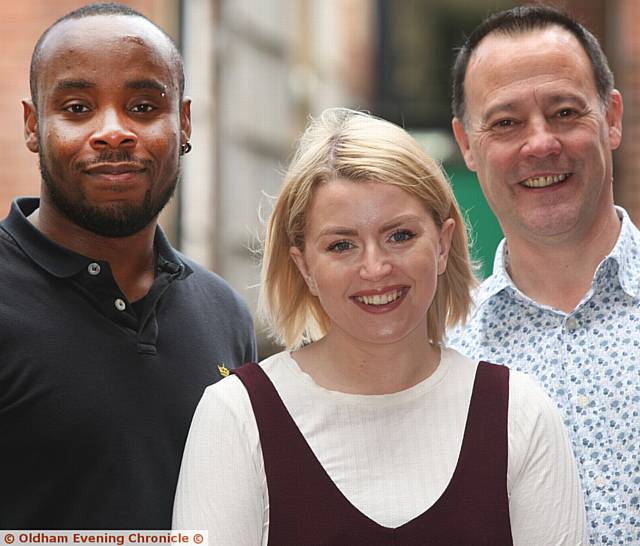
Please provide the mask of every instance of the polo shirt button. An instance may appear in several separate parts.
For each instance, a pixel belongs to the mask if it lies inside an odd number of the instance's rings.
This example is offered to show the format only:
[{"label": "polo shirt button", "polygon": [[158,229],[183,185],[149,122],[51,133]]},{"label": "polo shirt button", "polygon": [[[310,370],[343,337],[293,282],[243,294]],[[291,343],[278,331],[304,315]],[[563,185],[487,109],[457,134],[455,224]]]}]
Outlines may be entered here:
[{"label": "polo shirt button", "polygon": [[586,396],[583,395],[579,396],[577,401],[579,406],[581,407],[585,407],[587,406],[589,402],[589,398]]},{"label": "polo shirt button", "polygon": [[574,316],[570,317],[566,320],[566,326],[567,330],[571,332],[575,331],[578,327],[579,325],[578,321]]},{"label": "polo shirt button", "polygon": [[603,476],[598,476],[597,478],[596,476],[595,482],[596,486],[601,489],[602,488],[606,485],[607,481]]},{"label": "polo shirt button", "polygon": [[120,298],[116,298],[118,299],[115,299],[114,304],[115,308],[120,311],[124,311],[126,307],[126,305],[124,301]]},{"label": "polo shirt button", "polygon": [[89,274],[93,276],[98,276],[101,270],[101,269],[99,264],[94,262],[94,263],[89,264],[87,269]]}]

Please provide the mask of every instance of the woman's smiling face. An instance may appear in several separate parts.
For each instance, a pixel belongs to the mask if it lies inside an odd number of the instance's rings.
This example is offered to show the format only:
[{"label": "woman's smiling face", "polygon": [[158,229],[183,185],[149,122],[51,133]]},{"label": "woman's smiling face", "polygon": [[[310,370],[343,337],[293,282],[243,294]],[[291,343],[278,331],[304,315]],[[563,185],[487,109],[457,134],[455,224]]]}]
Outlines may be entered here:
[{"label": "woman's smiling face", "polygon": [[356,182],[340,179],[317,186],[307,217],[304,250],[292,246],[291,253],[312,294],[317,297],[332,323],[332,332],[363,342],[375,344],[396,343],[413,335],[426,337],[427,312],[435,296],[438,275],[445,271],[454,224],[451,218],[438,227],[431,214],[417,197],[397,186],[376,182]]}]

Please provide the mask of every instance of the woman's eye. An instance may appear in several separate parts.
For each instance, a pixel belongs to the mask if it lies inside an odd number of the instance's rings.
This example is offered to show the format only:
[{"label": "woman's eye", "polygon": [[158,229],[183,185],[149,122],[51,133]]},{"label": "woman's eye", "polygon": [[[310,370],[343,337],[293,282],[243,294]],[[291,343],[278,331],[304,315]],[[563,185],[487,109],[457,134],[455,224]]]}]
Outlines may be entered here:
[{"label": "woman's eye", "polygon": [[409,240],[415,237],[415,233],[411,231],[407,230],[400,230],[393,233],[390,238],[394,242],[404,242]]},{"label": "woman's eye", "polygon": [[350,249],[353,248],[353,244],[348,241],[338,241],[331,244],[326,249],[332,252],[342,252]]}]

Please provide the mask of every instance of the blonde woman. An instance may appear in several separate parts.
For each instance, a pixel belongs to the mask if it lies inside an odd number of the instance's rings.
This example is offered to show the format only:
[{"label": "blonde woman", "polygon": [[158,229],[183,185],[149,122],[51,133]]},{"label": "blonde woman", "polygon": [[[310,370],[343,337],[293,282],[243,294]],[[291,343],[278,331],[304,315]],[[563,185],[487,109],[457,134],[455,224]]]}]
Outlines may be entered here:
[{"label": "blonde woman", "polygon": [[311,123],[301,140],[268,225],[262,271],[261,306],[276,338],[288,349],[257,364],[250,364],[207,390],[195,414],[185,452],[174,510],[174,528],[209,529],[209,543],[222,546],[381,545],[575,545],[584,543],[585,519],[575,466],[561,419],[553,405],[531,380],[502,366],[475,362],[446,347],[444,331],[465,318],[470,305],[470,289],[475,283],[470,265],[464,224],[449,186],[439,167],[402,128],[359,112],[333,108]]}]

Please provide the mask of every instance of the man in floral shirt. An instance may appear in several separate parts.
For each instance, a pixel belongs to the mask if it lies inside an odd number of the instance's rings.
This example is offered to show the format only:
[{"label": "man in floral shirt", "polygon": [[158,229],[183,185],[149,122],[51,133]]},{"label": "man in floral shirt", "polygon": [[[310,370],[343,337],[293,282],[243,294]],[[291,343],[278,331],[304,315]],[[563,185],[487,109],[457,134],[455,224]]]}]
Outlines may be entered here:
[{"label": "man in floral shirt", "polygon": [[449,344],[466,353],[528,372],[538,378],[561,408],[570,431],[584,489],[591,544],[640,544],[640,480],[638,436],[640,432],[640,234],[623,209],[613,206],[612,152],[620,145],[623,106],[606,59],[594,35],[567,15],[544,6],[517,7],[489,17],[471,34],[460,51],[454,67],[453,130],[468,168],[476,172],[484,193],[506,236],[496,253],[493,275],[482,284],[476,295],[476,307],[466,328],[449,333]]}]

